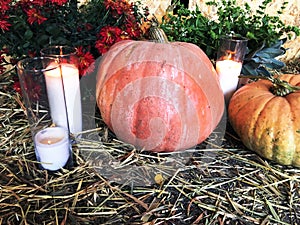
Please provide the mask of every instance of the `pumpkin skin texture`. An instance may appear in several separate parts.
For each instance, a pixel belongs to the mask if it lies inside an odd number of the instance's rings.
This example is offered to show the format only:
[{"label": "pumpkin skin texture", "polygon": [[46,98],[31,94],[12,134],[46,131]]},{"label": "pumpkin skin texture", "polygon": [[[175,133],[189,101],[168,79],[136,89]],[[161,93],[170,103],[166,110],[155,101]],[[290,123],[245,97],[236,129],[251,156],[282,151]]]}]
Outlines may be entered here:
[{"label": "pumpkin skin texture", "polygon": [[[246,147],[256,152],[261,156],[283,165],[287,165],[300,166],[300,107],[300,92],[294,92],[282,97],[274,95],[270,90],[272,83],[267,80],[260,80],[246,85],[236,91],[230,101],[228,108],[228,118],[233,128],[240,138]],[[300,75],[285,74],[279,77],[294,86],[300,86]]]},{"label": "pumpkin skin texture", "polygon": [[215,128],[223,115],[224,105],[223,94],[218,81],[217,75],[210,61],[203,51],[195,45],[181,42],[161,43],[146,41],[136,41],[128,40],[116,43],[103,57],[98,69],[96,89],[97,104],[103,120],[116,135],[118,139],[148,151],[159,152],[169,152],[183,150],[192,147],[205,140]]}]

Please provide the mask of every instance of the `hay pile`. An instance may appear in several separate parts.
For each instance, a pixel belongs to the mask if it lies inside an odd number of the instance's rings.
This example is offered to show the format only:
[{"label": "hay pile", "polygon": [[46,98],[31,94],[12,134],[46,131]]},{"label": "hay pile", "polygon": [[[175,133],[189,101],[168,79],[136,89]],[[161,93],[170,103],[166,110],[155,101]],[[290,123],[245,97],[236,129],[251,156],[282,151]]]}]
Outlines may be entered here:
[{"label": "hay pile", "polygon": [[[8,74],[0,78],[0,147],[0,224],[182,224],[300,224],[300,168],[284,167],[262,159],[254,153],[247,151],[227,124],[227,133],[220,135],[217,129],[207,141],[187,153],[153,154],[138,151],[132,146],[117,140],[107,129],[96,113],[97,128],[86,133],[73,147],[73,167],[55,172],[40,170],[35,158],[30,131],[21,98],[12,90],[13,82]],[[289,69],[300,68],[297,61]],[[92,134],[94,138],[87,138]]]}]

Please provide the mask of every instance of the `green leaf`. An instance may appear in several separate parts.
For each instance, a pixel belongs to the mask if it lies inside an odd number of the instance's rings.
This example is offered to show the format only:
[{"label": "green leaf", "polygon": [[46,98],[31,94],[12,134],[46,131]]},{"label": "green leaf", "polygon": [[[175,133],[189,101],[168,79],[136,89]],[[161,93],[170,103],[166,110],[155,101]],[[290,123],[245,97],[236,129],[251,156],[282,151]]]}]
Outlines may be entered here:
[{"label": "green leaf", "polygon": [[50,37],[48,35],[44,34],[40,36],[38,40],[38,44],[41,46],[42,46],[46,45],[49,41]]},{"label": "green leaf", "polygon": [[31,30],[27,30],[24,34],[24,39],[29,40],[33,37],[33,32]]},{"label": "green leaf", "polygon": [[27,42],[25,42],[22,47],[25,49],[29,47],[31,44],[29,41]]}]

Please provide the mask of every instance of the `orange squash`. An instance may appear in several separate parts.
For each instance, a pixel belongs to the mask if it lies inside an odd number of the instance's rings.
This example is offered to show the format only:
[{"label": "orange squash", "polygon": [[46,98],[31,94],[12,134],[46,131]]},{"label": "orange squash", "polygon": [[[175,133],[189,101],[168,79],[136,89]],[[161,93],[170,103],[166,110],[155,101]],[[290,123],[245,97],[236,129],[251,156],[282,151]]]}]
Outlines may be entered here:
[{"label": "orange squash", "polygon": [[228,111],[229,120],[233,128],[239,136],[246,147],[256,152],[261,156],[283,165],[287,165],[300,166],[300,92],[297,90],[300,89],[300,75],[288,75],[286,74],[279,77],[275,77],[273,83],[269,80],[261,80],[245,85],[234,93],[229,104]]},{"label": "orange squash", "polygon": [[196,145],[206,139],[216,127],[222,116],[224,108],[223,94],[218,81],[217,75],[211,62],[202,50],[194,44],[177,42],[169,43],[160,43],[148,41],[136,41],[129,40],[119,42],[112,47],[103,58],[98,68],[96,91],[97,103],[104,121],[120,140],[127,142],[145,150],[159,152],[164,151],[168,152],[187,149]]}]

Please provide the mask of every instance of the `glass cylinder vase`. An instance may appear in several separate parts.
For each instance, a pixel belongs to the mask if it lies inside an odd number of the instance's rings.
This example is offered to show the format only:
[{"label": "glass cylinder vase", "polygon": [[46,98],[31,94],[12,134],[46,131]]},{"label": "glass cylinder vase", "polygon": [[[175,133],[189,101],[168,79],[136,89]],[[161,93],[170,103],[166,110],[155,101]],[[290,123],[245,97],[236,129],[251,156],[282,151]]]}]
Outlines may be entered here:
[{"label": "glass cylinder vase", "polygon": [[64,126],[56,125],[51,116],[53,114],[51,110],[50,99],[56,97],[55,84],[49,81],[48,76],[55,73],[62,84],[60,63],[55,58],[47,57],[38,57],[34,58],[27,58],[18,62],[16,66],[22,92],[23,100],[25,104],[27,116],[31,131],[34,143],[36,157],[40,164],[41,168],[46,169],[51,171],[55,171],[68,165],[72,165],[72,150],[69,135],[69,130],[67,124],[67,115],[64,97],[60,98],[56,98],[57,104],[61,107],[60,112],[60,118],[65,121]]},{"label": "glass cylinder vase", "polygon": [[[82,111],[81,98],[79,78],[79,63],[76,49],[72,47],[66,46],[50,46],[41,50],[41,56],[47,56],[56,58],[60,63],[63,81],[63,85],[59,85],[57,79],[53,76],[49,82],[57,83],[56,88],[57,96],[65,96],[68,124],[70,132],[76,137],[78,137],[82,131]],[[51,115],[54,121],[55,122],[60,125],[63,125],[61,120],[57,116],[59,113],[57,107],[55,107],[56,103],[56,98],[52,98],[54,99],[49,99],[50,106],[56,109],[53,110]]]},{"label": "glass cylinder vase", "polygon": [[219,47],[217,53],[216,68],[219,78],[220,84],[224,94],[225,101],[226,105],[237,88],[244,58],[247,48],[247,39],[242,37],[232,36],[224,36],[220,38]]}]

